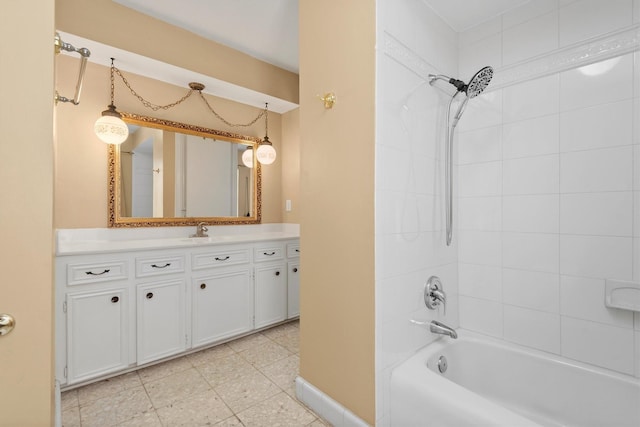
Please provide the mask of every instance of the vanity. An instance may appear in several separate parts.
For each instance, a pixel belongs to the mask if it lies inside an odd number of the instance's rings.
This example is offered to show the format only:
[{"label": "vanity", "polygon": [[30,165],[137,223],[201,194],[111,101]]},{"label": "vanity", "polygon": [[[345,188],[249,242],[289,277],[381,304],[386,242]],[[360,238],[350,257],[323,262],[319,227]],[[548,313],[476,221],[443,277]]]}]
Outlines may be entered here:
[{"label": "vanity", "polygon": [[213,346],[299,316],[299,226],[294,224],[254,224],[210,228],[209,237],[189,237],[192,227],[77,229],[57,230],[55,287],[56,300],[56,377],[63,389],[77,386]]}]

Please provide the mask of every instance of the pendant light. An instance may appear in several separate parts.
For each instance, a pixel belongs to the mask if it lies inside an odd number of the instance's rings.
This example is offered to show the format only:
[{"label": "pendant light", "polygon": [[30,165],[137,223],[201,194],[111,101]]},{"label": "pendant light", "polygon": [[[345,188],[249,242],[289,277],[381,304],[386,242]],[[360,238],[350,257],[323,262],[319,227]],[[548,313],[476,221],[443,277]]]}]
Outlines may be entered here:
[{"label": "pendant light", "polygon": [[268,102],[265,105],[265,136],[263,140],[259,144],[256,153],[257,160],[262,164],[268,165],[273,163],[276,159],[277,154],[270,141],[268,137]]},{"label": "pendant light", "polygon": [[254,162],[253,157],[254,159],[253,152],[253,147],[248,145],[242,155],[242,161],[245,166],[249,168],[253,168]]},{"label": "pendant light", "polygon": [[117,145],[121,144],[127,139],[129,132],[127,125],[122,119],[122,116],[116,110],[114,103],[114,58],[111,58],[110,80],[111,84],[110,88],[111,102],[106,110],[102,112],[102,116],[95,122],[94,131],[100,140],[108,144]]}]

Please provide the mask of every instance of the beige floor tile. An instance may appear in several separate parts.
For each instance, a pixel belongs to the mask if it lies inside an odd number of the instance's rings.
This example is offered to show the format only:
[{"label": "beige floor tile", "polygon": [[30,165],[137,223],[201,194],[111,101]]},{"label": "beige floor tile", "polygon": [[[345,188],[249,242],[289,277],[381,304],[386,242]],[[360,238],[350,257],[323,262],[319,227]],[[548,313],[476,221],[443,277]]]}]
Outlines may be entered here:
[{"label": "beige floor tile", "polygon": [[171,405],[158,409],[157,413],[164,426],[210,426],[222,421],[232,416],[232,412],[217,394],[212,389],[207,391],[190,397],[188,399],[176,402]]},{"label": "beige floor tile", "polygon": [[298,321],[294,321],[260,332],[265,336],[270,339],[281,336],[286,334],[295,333],[299,333]]},{"label": "beige floor tile", "polygon": [[80,411],[79,406],[72,406],[62,410],[61,416],[62,420],[62,427],[81,427],[80,416]]},{"label": "beige floor tile", "polygon": [[260,367],[268,365],[285,358],[286,358],[292,354],[282,346],[271,341],[248,349],[239,353],[243,358],[256,367]]},{"label": "beige floor tile", "polygon": [[228,418],[217,424],[215,424],[215,427],[243,427],[243,425],[238,418],[235,415],[229,418]]},{"label": "beige floor tile", "polygon": [[109,395],[103,398],[91,401],[80,406],[80,418],[83,427],[92,426],[113,426],[131,419],[146,412],[152,412],[153,408],[145,390],[142,386],[130,389],[118,393]]},{"label": "beige floor tile", "polygon": [[308,427],[333,427],[332,424],[331,424],[326,421],[319,419],[317,419],[312,422],[313,423],[308,424]]},{"label": "beige floor tile", "polygon": [[260,371],[268,378],[290,395],[295,397],[295,380],[299,372],[299,357],[296,355],[292,355],[286,358],[269,365],[259,368]]},{"label": "beige floor tile", "polygon": [[292,353],[299,354],[299,334],[296,330],[295,332],[289,332],[273,338],[273,341],[284,347]]},{"label": "beige floor tile", "polygon": [[145,383],[157,380],[168,376],[177,372],[181,372],[189,369],[193,367],[193,365],[187,357],[181,357],[145,368],[138,371],[141,381]]},{"label": "beige floor tile", "polygon": [[147,391],[153,405],[157,409],[167,406],[179,401],[195,396],[208,390],[211,388],[199,372],[194,367],[187,370],[175,373],[160,379],[146,383],[144,386]]},{"label": "beige floor tile", "polygon": [[236,413],[248,408],[251,406],[279,393],[281,393],[281,389],[258,371],[250,375],[244,376],[216,387],[215,390],[228,406]]},{"label": "beige floor tile", "polygon": [[311,413],[285,393],[280,393],[237,414],[238,417],[246,427],[262,427],[266,426],[273,427],[286,427],[305,426],[314,421],[317,417]]},{"label": "beige floor tile", "polygon": [[269,339],[260,333],[256,333],[230,342],[228,344],[234,351],[239,352],[244,351],[250,348],[267,343]]},{"label": "beige floor tile", "polygon": [[187,357],[191,362],[195,366],[201,365],[219,358],[229,356],[235,354],[235,351],[231,347],[226,344],[223,344],[207,349],[196,352],[189,355]]},{"label": "beige floor tile", "polygon": [[198,366],[196,368],[213,388],[214,387],[236,379],[242,376],[251,374],[257,371],[255,368],[243,358],[239,355],[235,354],[225,357],[219,358]]},{"label": "beige floor tile", "polygon": [[142,384],[138,376],[137,372],[131,372],[82,387],[78,389],[78,400],[80,405],[111,395],[127,390],[141,386]]},{"label": "beige floor tile", "polygon": [[78,390],[77,389],[73,390],[67,391],[61,393],[61,409],[63,410],[72,407],[78,407],[79,405],[78,394]]},{"label": "beige floor tile", "polygon": [[126,421],[117,425],[119,427],[164,427],[160,420],[156,412],[152,411],[153,412],[147,412]]}]

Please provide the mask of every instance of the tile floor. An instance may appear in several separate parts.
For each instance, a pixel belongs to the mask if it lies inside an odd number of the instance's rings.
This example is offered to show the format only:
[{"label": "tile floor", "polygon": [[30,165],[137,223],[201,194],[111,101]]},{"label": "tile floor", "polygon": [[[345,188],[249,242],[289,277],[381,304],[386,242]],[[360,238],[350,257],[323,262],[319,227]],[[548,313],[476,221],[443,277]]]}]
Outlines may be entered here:
[{"label": "tile floor", "polygon": [[280,426],[285,427],[302,426],[321,427],[329,425],[295,398],[295,379],[298,374],[299,358],[298,346],[299,328],[297,320],[237,340],[166,362],[62,393],[62,421],[64,427],[113,426],[216,426],[224,427],[245,426]]}]

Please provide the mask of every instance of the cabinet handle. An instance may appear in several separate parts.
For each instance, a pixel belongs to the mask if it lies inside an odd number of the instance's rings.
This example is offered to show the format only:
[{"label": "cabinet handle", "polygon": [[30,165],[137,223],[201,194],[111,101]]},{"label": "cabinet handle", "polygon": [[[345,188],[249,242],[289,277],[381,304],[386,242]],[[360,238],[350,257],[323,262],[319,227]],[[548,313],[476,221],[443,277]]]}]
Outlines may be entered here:
[{"label": "cabinet handle", "polygon": [[263,252],[263,255],[268,256],[272,256],[276,254],[276,252],[274,251],[270,252]]},{"label": "cabinet handle", "polygon": [[91,271],[84,272],[86,273],[86,275],[90,275],[97,276],[102,275],[109,272],[110,270],[111,269],[106,269],[100,273],[94,273]]},{"label": "cabinet handle", "polygon": [[200,289],[205,289],[206,288],[206,284],[202,283],[200,286]]},{"label": "cabinet handle", "polygon": [[298,268],[293,268],[293,272],[296,273],[298,272]]},{"label": "cabinet handle", "polygon": [[150,292],[146,294],[146,298],[149,299],[153,298],[153,294],[154,293]]},{"label": "cabinet handle", "polygon": [[280,271],[276,271],[275,274],[277,276],[281,275],[280,274]]},{"label": "cabinet handle", "polygon": [[225,261],[229,259],[231,257],[227,256],[223,258],[215,257],[216,262],[217,261]]},{"label": "cabinet handle", "polygon": [[111,302],[114,303],[120,302],[119,301],[119,297],[117,296],[115,296],[111,298]]},{"label": "cabinet handle", "polygon": [[300,249],[295,249],[296,254],[297,253],[300,253]]},{"label": "cabinet handle", "polygon": [[166,264],[161,266],[159,265],[154,264],[150,266],[152,267],[155,268],[161,268],[159,269],[165,268],[171,265],[171,263],[166,263]]}]

